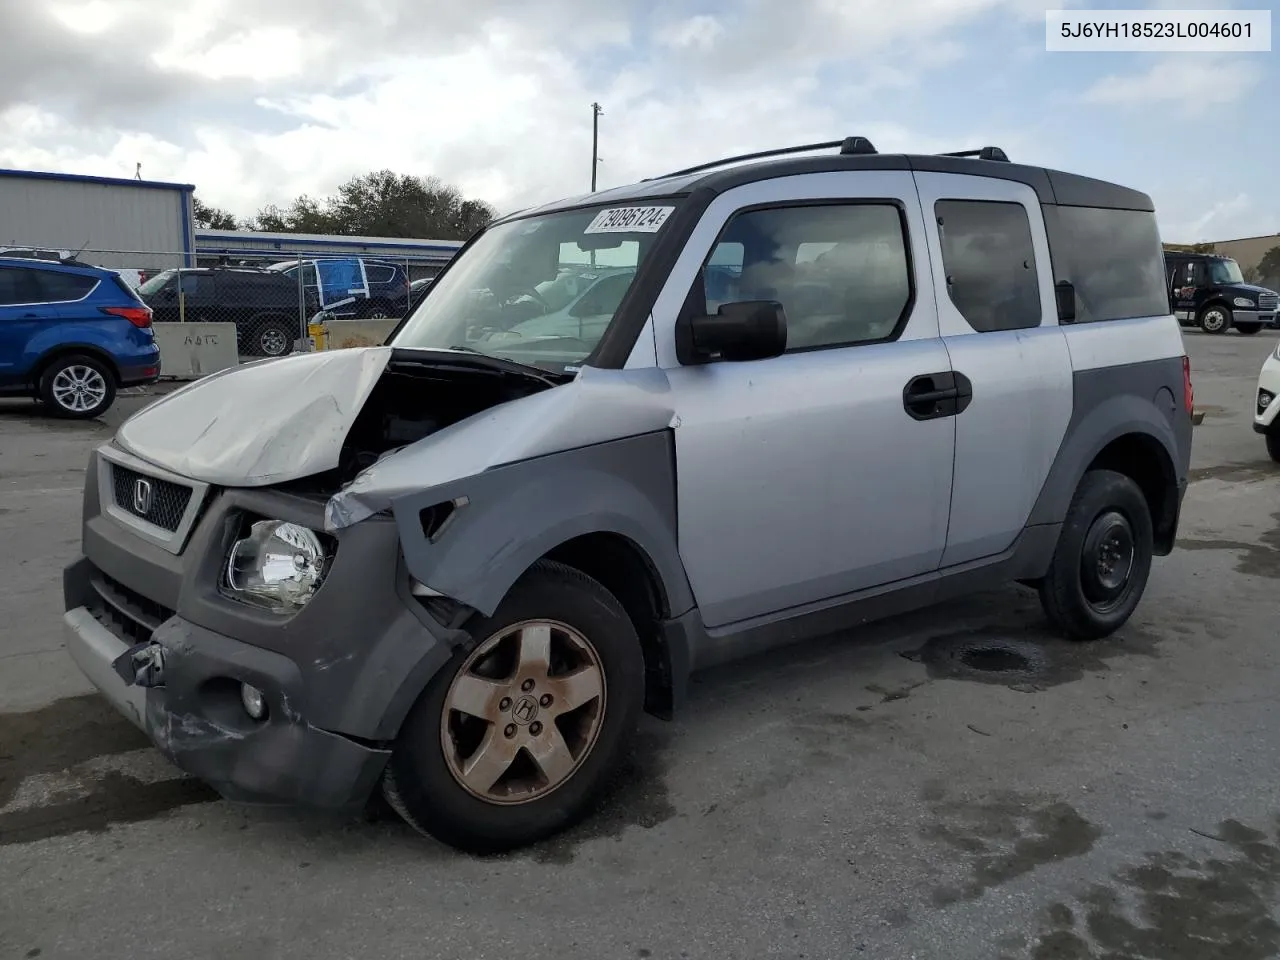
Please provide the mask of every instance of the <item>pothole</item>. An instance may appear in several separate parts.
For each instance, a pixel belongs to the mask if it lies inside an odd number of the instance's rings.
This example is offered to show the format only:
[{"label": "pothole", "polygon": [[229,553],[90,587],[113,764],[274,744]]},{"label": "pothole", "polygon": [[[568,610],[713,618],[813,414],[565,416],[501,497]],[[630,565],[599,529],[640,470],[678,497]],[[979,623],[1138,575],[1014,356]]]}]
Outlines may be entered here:
[{"label": "pothole", "polygon": [[999,673],[1010,672],[1026,672],[1031,666],[1027,658],[1020,652],[1002,647],[994,646],[977,646],[963,651],[959,654],[959,659],[967,666],[976,670]]},{"label": "pothole", "polygon": [[1026,639],[1005,636],[964,633],[933,638],[916,650],[902,654],[908,659],[924,664],[932,677],[962,679],[1013,686],[1036,684],[1054,673],[1055,662],[1042,645]]}]

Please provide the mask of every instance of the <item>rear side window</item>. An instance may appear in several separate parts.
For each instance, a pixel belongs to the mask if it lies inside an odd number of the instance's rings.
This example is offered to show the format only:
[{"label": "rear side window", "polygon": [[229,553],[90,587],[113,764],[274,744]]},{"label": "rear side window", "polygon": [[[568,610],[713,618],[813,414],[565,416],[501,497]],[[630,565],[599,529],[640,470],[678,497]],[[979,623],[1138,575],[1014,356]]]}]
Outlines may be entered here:
[{"label": "rear side window", "polygon": [[36,274],[41,292],[40,299],[49,302],[61,302],[76,301],[85,297],[98,283],[98,279],[94,277],[48,271],[38,271]]},{"label": "rear side window", "polygon": [[395,277],[396,272],[394,268],[383,265],[366,265],[366,274],[367,278],[370,283],[387,283],[392,281]]},{"label": "rear side window", "polygon": [[36,303],[42,302],[42,296],[37,277],[38,271],[22,268],[0,267],[0,304],[6,305]]},{"label": "rear side window", "polygon": [[1046,205],[1044,209],[1056,281],[1070,281],[1076,290],[1076,323],[1166,315],[1169,311],[1163,253],[1154,212]]},{"label": "rear side window", "polygon": [[947,289],[954,306],[976,332],[994,332],[1038,327],[1042,319],[1042,308],[1030,224],[1026,209],[1021,204],[1012,202],[959,200],[940,200],[935,205]]},{"label": "rear side window", "polygon": [[188,274],[184,273],[181,277],[181,292],[186,296],[193,296],[203,298],[213,298],[215,294],[215,286],[213,277],[206,274]]}]

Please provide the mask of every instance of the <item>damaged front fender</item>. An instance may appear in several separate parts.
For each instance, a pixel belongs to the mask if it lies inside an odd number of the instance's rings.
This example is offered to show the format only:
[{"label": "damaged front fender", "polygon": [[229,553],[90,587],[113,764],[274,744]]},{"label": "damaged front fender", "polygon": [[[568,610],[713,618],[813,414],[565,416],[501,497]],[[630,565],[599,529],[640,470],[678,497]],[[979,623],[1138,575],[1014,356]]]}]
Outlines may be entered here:
[{"label": "damaged front fender", "polygon": [[[392,504],[407,568],[420,583],[489,617],[512,586],[533,563],[561,544],[585,535],[606,534],[625,538],[649,559],[673,615],[683,613],[694,604],[677,547],[673,444],[670,430],[665,429],[502,466],[468,478],[397,498]],[[449,516],[440,525],[441,510]]]}]

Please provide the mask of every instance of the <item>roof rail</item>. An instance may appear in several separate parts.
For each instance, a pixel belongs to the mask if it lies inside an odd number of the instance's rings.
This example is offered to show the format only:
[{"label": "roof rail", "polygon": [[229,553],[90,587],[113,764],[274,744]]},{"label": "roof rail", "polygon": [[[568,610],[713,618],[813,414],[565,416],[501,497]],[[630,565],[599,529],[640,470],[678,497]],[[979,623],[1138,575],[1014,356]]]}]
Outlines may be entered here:
[{"label": "roof rail", "polygon": [[693,166],[654,177],[646,178],[643,182],[663,179],[695,173],[734,163],[765,158],[839,148],[839,155],[868,155],[878,153],[869,139],[861,136],[854,136],[840,140],[775,149],[734,156]]},{"label": "roof rail", "polygon": [[980,149],[945,153],[940,156],[959,157],[975,157],[979,159],[1002,162],[1010,162],[1008,156],[1001,148],[994,146],[987,146]]}]

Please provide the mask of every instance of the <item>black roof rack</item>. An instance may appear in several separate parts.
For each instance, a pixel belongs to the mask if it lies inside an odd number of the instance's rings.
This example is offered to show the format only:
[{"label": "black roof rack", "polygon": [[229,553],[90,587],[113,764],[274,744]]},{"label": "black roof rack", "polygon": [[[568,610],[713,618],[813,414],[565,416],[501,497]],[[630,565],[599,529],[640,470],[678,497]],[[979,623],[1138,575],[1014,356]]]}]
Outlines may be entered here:
[{"label": "black roof rack", "polygon": [[838,148],[841,155],[862,155],[877,154],[876,149],[866,137],[855,136],[839,140],[774,149],[729,157],[693,166],[654,177],[646,178],[646,181],[670,178],[700,172],[722,166],[745,161]]},{"label": "black roof rack", "polygon": [[[774,149],[729,157],[685,168],[655,177],[646,178],[644,182],[692,174],[735,163],[838,148],[838,153],[845,156],[862,155],[874,155],[879,153],[869,139],[860,135],[839,140]],[[945,153],[940,156],[963,158],[975,157],[982,160],[1009,162],[1009,158],[1001,148],[994,146],[987,146],[979,149]]]},{"label": "black roof rack", "polygon": [[976,150],[959,151],[941,154],[942,156],[959,157],[975,157],[982,160],[1009,162],[1009,158],[1001,148],[994,146],[987,146]]}]

